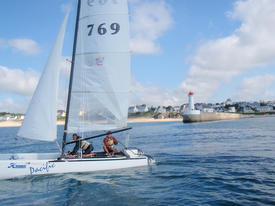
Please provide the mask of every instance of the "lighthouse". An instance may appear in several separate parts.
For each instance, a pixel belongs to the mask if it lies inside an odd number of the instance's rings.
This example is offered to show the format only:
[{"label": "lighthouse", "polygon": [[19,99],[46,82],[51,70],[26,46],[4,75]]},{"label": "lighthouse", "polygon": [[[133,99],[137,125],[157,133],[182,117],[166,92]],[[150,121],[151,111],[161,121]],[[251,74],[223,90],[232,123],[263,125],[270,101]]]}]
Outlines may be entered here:
[{"label": "lighthouse", "polygon": [[236,114],[221,112],[209,112],[197,110],[195,109],[193,95],[194,97],[194,93],[190,91],[188,94],[188,99],[187,108],[184,110],[183,115],[183,122],[185,123],[200,122],[211,121],[224,120],[237,119],[241,118],[240,114]]},{"label": "lighthouse", "polygon": [[193,97],[194,93],[190,91],[188,94],[188,98],[189,102],[188,103],[188,107],[184,112],[183,114],[186,115],[198,115],[200,114],[200,110],[195,110],[194,102]]},{"label": "lighthouse", "polygon": [[189,104],[189,110],[191,110],[191,111],[195,109],[194,105],[193,96],[194,93],[193,92],[189,92],[188,94]]}]

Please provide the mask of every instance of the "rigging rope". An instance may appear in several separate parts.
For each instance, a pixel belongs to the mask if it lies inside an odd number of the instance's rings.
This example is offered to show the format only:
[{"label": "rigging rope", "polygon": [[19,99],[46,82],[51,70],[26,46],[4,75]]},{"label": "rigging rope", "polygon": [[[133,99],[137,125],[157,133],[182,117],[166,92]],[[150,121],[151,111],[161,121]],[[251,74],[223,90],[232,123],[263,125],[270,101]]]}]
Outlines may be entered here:
[{"label": "rigging rope", "polygon": [[62,150],[58,142],[56,141],[58,140],[55,141],[57,145],[60,152],[62,152]]}]

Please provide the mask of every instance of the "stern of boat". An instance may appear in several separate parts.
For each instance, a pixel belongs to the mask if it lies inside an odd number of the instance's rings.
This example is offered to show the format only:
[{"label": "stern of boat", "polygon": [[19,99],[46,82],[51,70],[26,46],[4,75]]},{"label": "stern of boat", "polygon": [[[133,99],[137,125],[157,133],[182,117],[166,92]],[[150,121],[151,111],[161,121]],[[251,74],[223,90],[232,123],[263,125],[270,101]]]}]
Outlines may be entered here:
[{"label": "stern of boat", "polygon": [[141,150],[137,148],[127,148],[122,151],[128,158],[134,159],[141,158],[146,158],[148,163],[148,165],[156,164],[155,163],[155,161],[152,156],[146,154]]}]

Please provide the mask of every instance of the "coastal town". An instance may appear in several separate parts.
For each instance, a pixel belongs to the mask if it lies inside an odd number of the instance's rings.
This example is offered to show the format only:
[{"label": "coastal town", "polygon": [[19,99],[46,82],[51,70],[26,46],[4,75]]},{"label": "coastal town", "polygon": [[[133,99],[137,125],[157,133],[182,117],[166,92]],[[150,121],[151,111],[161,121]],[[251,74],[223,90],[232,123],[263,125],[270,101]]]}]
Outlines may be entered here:
[{"label": "coastal town", "polygon": [[[270,101],[248,102],[242,101],[244,102],[233,102],[230,98],[225,101],[220,103],[195,103],[195,109],[205,112],[222,112],[233,113],[257,115],[264,114],[275,114],[275,101]],[[129,119],[138,118],[168,119],[171,118],[181,119],[184,112],[188,107],[187,103],[181,105],[175,106],[149,106],[145,104],[137,105],[133,105],[129,107],[128,111],[128,115]],[[25,118],[23,113],[18,113],[0,112],[0,121],[21,121]],[[57,118],[60,120],[64,119],[67,113],[63,110],[57,110]]]}]

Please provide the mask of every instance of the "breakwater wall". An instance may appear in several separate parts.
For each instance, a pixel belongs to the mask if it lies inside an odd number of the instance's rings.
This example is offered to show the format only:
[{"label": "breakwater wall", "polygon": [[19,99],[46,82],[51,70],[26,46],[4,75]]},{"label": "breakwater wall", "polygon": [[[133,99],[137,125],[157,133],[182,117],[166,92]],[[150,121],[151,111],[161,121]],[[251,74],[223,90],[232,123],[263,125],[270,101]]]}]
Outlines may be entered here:
[{"label": "breakwater wall", "polygon": [[183,115],[183,121],[184,123],[201,122],[212,121],[227,120],[238,119],[242,118],[242,116],[241,114],[231,113],[213,112],[200,112],[200,114],[187,114]]}]

